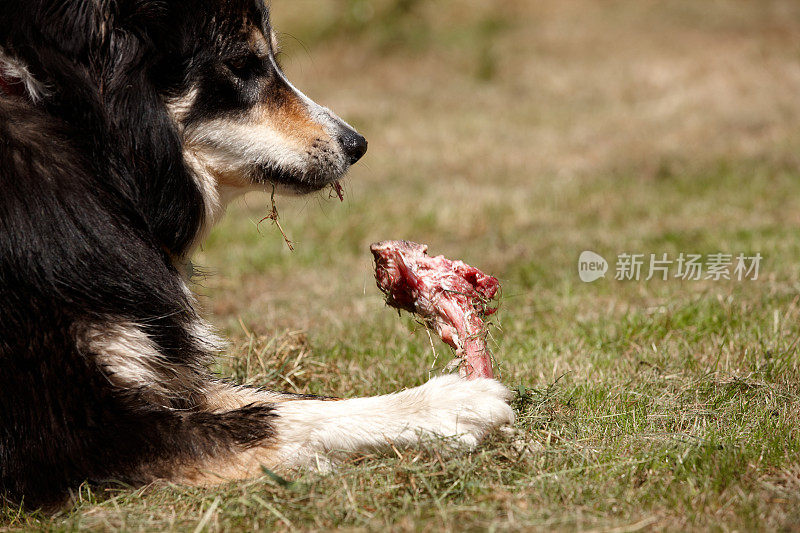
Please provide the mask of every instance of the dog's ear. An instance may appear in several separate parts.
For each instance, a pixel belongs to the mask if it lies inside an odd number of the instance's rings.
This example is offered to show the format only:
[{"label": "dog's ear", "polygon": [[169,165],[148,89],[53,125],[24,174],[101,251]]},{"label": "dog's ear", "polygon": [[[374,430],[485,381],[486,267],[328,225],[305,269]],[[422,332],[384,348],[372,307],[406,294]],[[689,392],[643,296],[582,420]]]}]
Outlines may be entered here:
[{"label": "dog's ear", "polygon": [[41,70],[41,76],[48,77],[48,66],[65,65],[88,69],[97,78],[99,73],[112,69],[118,64],[129,63],[144,54],[151,53],[160,37],[169,34],[168,13],[178,3],[161,0],[2,0],[0,4],[0,48],[30,65],[34,71]]},{"label": "dog's ear", "polygon": [[162,36],[169,33],[169,22],[170,4],[162,0],[120,0],[111,2],[111,9],[106,11],[108,20],[103,27],[104,32],[113,43],[114,38],[129,37],[137,39],[140,45],[151,46],[160,41]]},{"label": "dog's ear", "polygon": [[[128,161],[130,187],[136,191],[135,202],[151,233],[161,246],[180,257],[192,241],[202,218],[202,199],[183,162],[182,141],[168,113],[161,94],[153,79],[153,71],[162,60],[175,67],[175,35],[179,34],[186,14],[180,12],[180,0],[119,0],[109,22],[101,51],[106,63],[97,73],[102,81],[100,89],[103,106],[116,134],[120,136],[118,148]],[[178,213],[173,207],[177,198],[184,206]],[[149,158],[141,158],[141,153],[149,153]]]},{"label": "dog's ear", "polygon": [[[173,34],[179,33],[187,7],[201,0],[0,0],[0,47],[6,46],[22,58],[36,78],[51,90],[52,98],[44,99],[42,107],[74,130],[72,137],[97,154],[98,175],[115,176],[103,182],[117,191],[122,206],[131,207],[147,226],[147,230],[160,245],[179,255],[194,237],[202,215],[202,199],[187,170],[182,167],[182,143],[160,95],[151,78],[151,70],[160,58],[173,54]],[[187,207],[177,213],[173,206],[177,198]]]},{"label": "dog's ear", "polygon": [[108,40],[116,30],[123,29],[141,34],[147,33],[147,28],[158,21],[167,10],[168,3],[162,0],[4,0],[0,5],[0,35],[7,41],[1,44],[22,48],[27,43],[34,42],[55,47],[74,60],[79,60]]}]

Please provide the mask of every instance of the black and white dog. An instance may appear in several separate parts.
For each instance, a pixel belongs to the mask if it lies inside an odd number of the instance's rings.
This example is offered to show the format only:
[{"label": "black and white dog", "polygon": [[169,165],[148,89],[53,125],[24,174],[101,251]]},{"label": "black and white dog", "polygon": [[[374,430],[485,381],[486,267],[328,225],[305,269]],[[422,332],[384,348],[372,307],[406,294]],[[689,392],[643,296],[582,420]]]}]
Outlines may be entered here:
[{"label": "black and white dog", "polygon": [[81,483],[115,480],[136,485],[160,479],[192,484],[210,484],[258,475],[261,468],[325,467],[353,452],[414,445],[427,436],[446,437],[470,447],[494,428],[514,421],[506,388],[492,379],[465,381],[455,376],[436,377],[423,386],[384,396],[343,400],[309,397],[236,386],[214,378],[206,368],[220,344],[196,310],[185,274],[191,252],[223,214],[226,202],[246,190],[276,188],[288,193],[307,193],[333,186],[366,151],[367,141],[334,113],[310,100],[288,82],[275,59],[276,46],[264,0],[4,0],[0,5],[0,497],[32,507],[59,504]]}]

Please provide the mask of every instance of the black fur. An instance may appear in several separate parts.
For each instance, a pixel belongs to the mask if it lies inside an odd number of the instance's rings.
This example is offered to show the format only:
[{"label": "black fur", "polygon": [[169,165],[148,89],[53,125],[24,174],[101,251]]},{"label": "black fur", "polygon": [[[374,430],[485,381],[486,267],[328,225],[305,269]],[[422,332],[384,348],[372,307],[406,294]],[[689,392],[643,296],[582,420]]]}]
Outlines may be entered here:
[{"label": "black fur", "polygon": [[[259,443],[273,437],[271,406],[252,406],[216,415],[199,409],[211,349],[188,328],[197,318],[178,269],[203,222],[203,199],[182,158],[180,135],[163,105],[165,98],[185,93],[191,80],[201,80],[204,116],[235,111],[253,96],[227,82],[219,66],[228,60],[250,73],[262,67],[240,63],[242,19],[269,25],[266,9],[258,0],[223,1],[185,0],[7,0],[0,5],[0,48],[25,62],[36,79],[47,87],[47,95],[38,103],[0,90],[0,495],[31,507],[56,504],[84,480],[138,483],[169,476],[171,470],[186,462]],[[156,400],[147,387],[122,388],[114,385],[81,339],[90,327],[120,321],[139,324],[159,350],[157,369],[166,381],[180,372],[182,388]]]}]

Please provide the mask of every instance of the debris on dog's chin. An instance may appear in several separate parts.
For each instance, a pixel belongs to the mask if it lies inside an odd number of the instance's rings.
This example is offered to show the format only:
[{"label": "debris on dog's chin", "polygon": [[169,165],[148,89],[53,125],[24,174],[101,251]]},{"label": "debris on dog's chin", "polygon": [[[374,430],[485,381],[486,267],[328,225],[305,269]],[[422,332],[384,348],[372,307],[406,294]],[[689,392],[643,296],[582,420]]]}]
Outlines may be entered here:
[{"label": "debris on dog's chin", "polygon": [[377,285],[386,296],[386,302],[389,306],[414,313],[421,318],[424,324],[455,350],[456,359],[447,366],[457,365],[461,376],[471,379],[482,377],[493,377],[491,356],[486,345],[488,332],[486,318],[498,309],[490,305],[500,287],[497,279],[461,261],[447,259],[443,256],[429,257],[427,253],[427,245],[398,240],[373,243],[370,248],[375,260],[375,274]]},{"label": "debris on dog's chin", "polygon": [[343,189],[341,183],[337,181],[336,181],[331,184],[331,185],[332,190],[339,199],[342,203],[344,199]]},{"label": "debris on dog's chin", "polygon": [[273,185],[271,196],[271,211],[266,216],[259,220],[257,227],[265,220],[271,220],[278,228],[286,244],[290,251],[294,251],[294,243],[287,236],[279,221],[279,216],[275,201],[275,188]]}]

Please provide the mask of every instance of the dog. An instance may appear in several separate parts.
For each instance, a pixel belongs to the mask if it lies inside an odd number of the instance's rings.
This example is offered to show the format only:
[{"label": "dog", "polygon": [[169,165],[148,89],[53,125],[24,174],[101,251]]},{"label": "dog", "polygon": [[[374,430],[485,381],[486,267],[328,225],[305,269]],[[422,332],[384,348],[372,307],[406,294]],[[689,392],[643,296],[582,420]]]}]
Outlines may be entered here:
[{"label": "dog", "polygon": [[261,475],[262,467],[282,472],[300,468],[326,469],[354,453],[415,446],[432,437],[434,444],[473,447],[489,432],[514,421],[507,388],[489,378],[467,381],[451,375],[435,377],[422,386],[387,395],[349,399],[307,396],[238,386],[213,376],[207,366],[223,345],[200,315],[189,285],[189,259],[232,198],[252,189],[303,195],[334,186],[366,151],[368,142],[339,116],[309,99],[288,81],[276,59],[277,45],[264,0],[6,0],[0,7],[0,496],[31,508],[63,505],[79,484],[119,482],[135,486],[161,480],[192,485],[209,485]]}]

